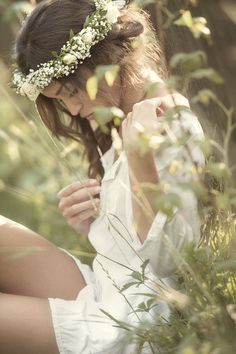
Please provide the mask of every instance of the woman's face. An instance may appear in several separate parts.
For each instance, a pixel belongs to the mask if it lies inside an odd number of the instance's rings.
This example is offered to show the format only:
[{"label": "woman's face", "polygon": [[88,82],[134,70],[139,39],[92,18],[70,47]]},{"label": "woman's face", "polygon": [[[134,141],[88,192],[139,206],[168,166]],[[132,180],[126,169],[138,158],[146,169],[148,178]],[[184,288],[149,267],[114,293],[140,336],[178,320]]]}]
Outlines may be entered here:
[{"label": "woman's face", "polygon": [[87,92],[80,90],[76,86],[69,82],[65,84],[63,84],[55,79],[49,86],[45,88],[42,94],[47,97],[56,99],[69,111],[72,116],[76,116],[80,113],[81,118],[92,120],[94,119],[94,114],[93,108],[101,106],[106,107],[115,106],[119,107],[119,103],[120,99],[119,89],[117,85],[110,87],[106,84],[105,80],[101,80],[99,83],[99,88],[105,93],[104,97],[98,97],[94,100],[91,100]]}]

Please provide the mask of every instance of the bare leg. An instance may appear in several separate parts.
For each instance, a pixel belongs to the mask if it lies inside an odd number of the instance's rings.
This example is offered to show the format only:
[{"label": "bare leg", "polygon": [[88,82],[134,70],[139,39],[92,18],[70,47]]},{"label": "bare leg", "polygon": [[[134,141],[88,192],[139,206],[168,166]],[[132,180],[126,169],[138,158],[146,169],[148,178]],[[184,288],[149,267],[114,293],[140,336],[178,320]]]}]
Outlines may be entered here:
[{"label": "bare leg", "polygon": [[59,354],[53,330],[49,305],[48,300],[39,298],[5,294],[0,294],[0,312],[1,316],[0,335],[0,350],[1,354]]},{"label": "bare leg", "polygon": [[70,300],[75,299],[79,292],[85,285],[84,279],[73,259],[54,245],[39,235],[17,223],[0,216],[0,292],[19,295],[33,296],[39,298],[57,297]]}]

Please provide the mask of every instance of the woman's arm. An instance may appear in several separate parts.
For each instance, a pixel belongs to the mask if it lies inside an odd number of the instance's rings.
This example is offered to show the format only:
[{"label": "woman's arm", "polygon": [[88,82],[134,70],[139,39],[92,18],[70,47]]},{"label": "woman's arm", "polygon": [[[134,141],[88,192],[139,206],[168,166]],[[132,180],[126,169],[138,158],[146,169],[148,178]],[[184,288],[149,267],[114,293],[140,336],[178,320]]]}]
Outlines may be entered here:
[{"label": "woman's arm", "polygon": [[[128,149],[126,153],[128,162],[131,187],[132,192],[133,218],[137,233],[142,243],[145,241],[149,230],[155,217],[158,212],[158,209],[155,202],[157,194],[152,191],[145,190],[142,186],[143,183],[156,185],[160,182],[158,172],[158,160],[156,164],[154,156],[154,150],[150,149],[145,155],[141,155],[138,149]],[[177,105],[181,105],[189,107],[188,102],[185,97],[177,93],[178,94],[168,95],[146,100],[135,105],[131,114],[130,112],[122,125],[122,134],[124,146],[135,146],[139,138],[139,132],[140,130],[146,133],[153,133],[158,129],[160,130],[160,117],[167,109],[175,107]]]},{"label": "woman's arm", "polygon": [[[155,185],[159,183],[159,178],[157,169],[156,169],[153,151],[151,151],[141,157],[140,153],[137,151],[128,151],[127,154],[128,163],[129,167],[129,171],[132,193],[132,200],[134,221],[139,238],[142,243],[145,241],[148,232],[158,210],[155,204],[156,195],[151,191],[146,191],[141,187],[142,183],[149,183]],[[136,194],[140,197],[135,198]]]}]

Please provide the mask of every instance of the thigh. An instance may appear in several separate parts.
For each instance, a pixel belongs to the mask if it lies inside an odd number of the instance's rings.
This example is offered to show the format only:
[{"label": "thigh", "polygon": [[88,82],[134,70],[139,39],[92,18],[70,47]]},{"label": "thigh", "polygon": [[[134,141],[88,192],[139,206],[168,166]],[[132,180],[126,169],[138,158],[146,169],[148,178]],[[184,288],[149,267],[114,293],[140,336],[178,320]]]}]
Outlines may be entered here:
[{"label": "thigh", "polygon": [[28,353],[33,354],[58,354],[59,352],[57,346],[53,328],[51,314],[49,304],[47,299],[40,299],[33,297],[28,297],[16,295],[0,294],[0,311],[1,315],[0,338],[0,350],[2,354],[24,354]]},{"label": "thigh", "polygon": [[85,286],[85,282],[81,272],[73,259],[68,255],[50,242],[45,239],[31,230],[6,218],[0,216],[0,292],[37,297],[40,298],[56,297],[64,299],[75,299],[81,289]]}]

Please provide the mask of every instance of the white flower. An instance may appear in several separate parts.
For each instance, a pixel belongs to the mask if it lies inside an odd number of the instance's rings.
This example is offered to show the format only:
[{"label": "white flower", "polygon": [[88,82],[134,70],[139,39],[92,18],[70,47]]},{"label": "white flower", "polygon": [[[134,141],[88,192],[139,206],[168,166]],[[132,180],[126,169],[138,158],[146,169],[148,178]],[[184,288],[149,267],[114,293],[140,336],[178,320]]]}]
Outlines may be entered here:
[{"label": "white flower", "polygon": [[40,90],[34,85],[26,81],[21,87],[20,92],[21,95],[26,96],[32,101],[36,101],[36,100],[40,93]]},{"label": "white flower", "polygon": [[77,61],[77,59],[75,55],[71,54],[67,53],[69,54],[65,54],[62,59],[65,64],[68,65],[73,64],[71,63],[76,63]]},{"label": "white flower", "polygon": [[19,83],[21,83],[23,78],[22,74],[18,72],[16,72],[15,74],[14,72],[13,80],[16,84]]},{"label": "white flower", "polygon": [[115,23],[117,22],[117,18],[120,16],[120,12],[118,8],[114,2],[112,1],[107,4],[107,12],[106,17],[107,21],[109,21],[111,23]]},{"label": "white flower", "polygon": [[87,28],[86,30],[81,36],[82,41],[86,44],[91,44],[93,41],[95,37],[95,33],[93,32],[91,28]]},{"label": "white flower", "polygon": [[99,41],[103,40],[111,29],[113,23],[115,23],[120,15],[119,9],[123,8],[126,5],[125,0],[117,0],[113,1],[109,0],[94,0],[96,8],[96,11],[87,18],[85,27],[77,34],[63,45],[58,58],[57,57],[45,63],[37,64],[37,70],[31,69],[28,75],[25,75],[19,71],[13,76],[13,87],[16,91],[17,94],[21,94],[28,97],[32,100],[35,101],[41,91],[51,83],[52,79],[67,76],[75,70],[80,63],[81,65],[86,57],[91,57],[90,48]]},{"label": "white flower", "polygon": [[126,2],[125,0],[124,0],[115,0],[113,1],[119,10],[123,8],[124,6],[125,8]]},{"label": "white flower", "polygon": [[112,144],[115,150],[120,151],[121,151],[122,147],[122,141],[117,131],[117,129],[113,128],[112,128],[111,132],[112,138],[112,142],[113,142]]}]

